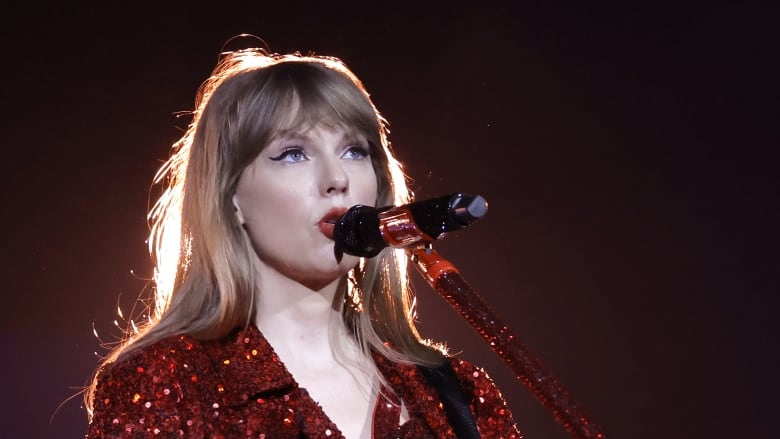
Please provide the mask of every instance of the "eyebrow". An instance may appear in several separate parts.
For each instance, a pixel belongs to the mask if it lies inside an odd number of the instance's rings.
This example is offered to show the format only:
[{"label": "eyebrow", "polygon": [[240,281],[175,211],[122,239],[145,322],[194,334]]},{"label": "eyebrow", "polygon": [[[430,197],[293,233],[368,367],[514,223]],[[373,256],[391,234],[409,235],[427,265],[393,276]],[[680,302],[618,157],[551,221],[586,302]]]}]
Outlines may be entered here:
[{"label": "eyebrow", "polygon": [[[300,141],[307,142],[311,140],[311,136],[295,129],[286,130],[276,134],[272,139],[272,141],[285,142],[295,142]],[[345,130],[342,135],[340,140],[343,142],[367,144],[371,142],[367,137],[362,135],[358,130],[352,129],[350,130]]]},{"label": "eyebrow", "polygon": [[307,141],[311,139],[311,137],[307,135],[298,132],[292,131],[287,132],[282,132],[277,134],[273,137],[272,141],[280,141],[284,142],[289,141]]}]

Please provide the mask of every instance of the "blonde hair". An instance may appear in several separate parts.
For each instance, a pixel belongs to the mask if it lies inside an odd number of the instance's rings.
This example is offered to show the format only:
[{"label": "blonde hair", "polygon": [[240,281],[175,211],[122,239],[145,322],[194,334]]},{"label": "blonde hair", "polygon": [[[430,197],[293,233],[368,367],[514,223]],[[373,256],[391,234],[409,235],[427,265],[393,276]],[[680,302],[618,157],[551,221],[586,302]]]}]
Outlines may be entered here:
[{"label": "blonde hair", "polygon": [[[192,121],[182,138],[174,144],[172,155],[156,174],[154,182],[166,188],[149,213],[151,228],[149,244],[154,263],[154,300],[149,310],[149,321],[131,333],[101,364],[85,397],[88,413],[92,413],[92,397],[100,370],[107,364],[124,358],[135,350],[172,335],[186,334],[204,340],[222,338],[238,327],[246,327],[254,314],[255,281],[248,238],[236,219],[232,199],[240,175],[275,135],[289,128],[318,124],[349,127],[368,138],[378,186],[377,205],[405,204],[412,199],[401,164],[394,157],[388,138],[387,124],[374,105],[360,80],[337,58],[299,54],[277,55],[257,48],[224,53],[211,75],[199,88]],[[363,259],[347,276],[334,300],[334,307],[341,310],[344,321],[366,354],[373,350],[396,362],[430,365],[441,362],[441,355],[419,337],[413,318],[413,296],[407,275],[407,260],[405,251],[387,248],[373,259]],[[360,304],[352,303],[359,296]]]}]

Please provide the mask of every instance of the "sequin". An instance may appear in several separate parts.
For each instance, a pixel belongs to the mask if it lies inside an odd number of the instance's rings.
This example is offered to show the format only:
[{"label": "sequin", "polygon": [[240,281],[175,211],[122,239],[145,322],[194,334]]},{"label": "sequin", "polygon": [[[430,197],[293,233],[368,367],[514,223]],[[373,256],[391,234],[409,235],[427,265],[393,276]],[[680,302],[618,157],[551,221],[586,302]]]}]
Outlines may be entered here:
[{"label": "sequin", "polygon": [[[173,337],[143,348],[120,362],[107,366],[100,376],[95,397],[94,415],[87,437],[91,439],[107,437],[177,437],[344,438],[339,429],[304,389],[299,387],[258,329],[252,326],[224,339],[204,342],[185,337]],[[373,359],[392,389],[384,389],[373,409],[373,438],[453,438],[454,434],[437,393],[430,387],[419,369],[413,366],[394,363],[376,354]],[[461,383],[482,437],[517,439],[521,437],[499,391],[483,371],[463,361],[452,359],[453,367]],[[399,426],[402,404],[407,411],[409,420]]]}]

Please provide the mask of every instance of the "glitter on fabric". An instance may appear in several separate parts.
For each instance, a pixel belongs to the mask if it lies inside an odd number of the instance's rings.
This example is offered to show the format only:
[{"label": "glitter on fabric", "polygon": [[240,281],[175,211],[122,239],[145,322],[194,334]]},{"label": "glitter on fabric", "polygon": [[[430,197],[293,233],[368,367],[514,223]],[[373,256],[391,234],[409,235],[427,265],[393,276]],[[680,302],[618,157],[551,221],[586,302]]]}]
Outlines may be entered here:
[{"label": "glitter on fabric", "polygon": [[539,359],[529,351],[488,305],[468,284],[460,275],[456,267],[428,244],[414,250],[411,259],[420,273],[434,290],[443,297],[477,332],[517,375],[518,379],[522,381],[552,413],[555,417],[568,432],[582,439],[606,439],[600,426],[592,422],[586,416],[582,407],[552,374],[546,370]]},{"label": "glitter on fabric", "polygon": [[[342,433],[304,389],[300,388],[258,329],[251,326],[222,340],[200,341],[184,336],[172,337],[141,349],[122,361],[109,365],[101,372],[95,396],[94,418],[89,426],[88,438],[186,437],[191,438],[343,438]],[[401,397],[410,419],[399,426],[401,401],[380,395],[374,408],[373,438],[455,438],[439,398],[417,367],[395,363],[375,354],[375,362],[393,389],[381,393]],[[482,436],[486,438],[522,438],[501,394],[484,371],[462,360],[451,359]]]}]

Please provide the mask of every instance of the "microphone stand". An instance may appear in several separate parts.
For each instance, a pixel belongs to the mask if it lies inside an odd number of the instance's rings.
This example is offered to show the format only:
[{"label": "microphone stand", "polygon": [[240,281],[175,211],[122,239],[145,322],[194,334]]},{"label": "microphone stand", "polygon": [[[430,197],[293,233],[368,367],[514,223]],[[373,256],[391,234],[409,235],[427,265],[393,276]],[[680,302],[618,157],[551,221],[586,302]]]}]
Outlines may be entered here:
[{"label": "microphone stand", "polygon": [[582,408],[551,373],[545,370],[540,360],[526,348],[510,329],[489,307],[486,303],[464,280],[455,266],[433,249],[431,241],[411,250],[411,260],[431,287],[436,291],[466,320],[517,375],[518,379],[528,387],[572,436],[585,439],[605,439],[606,437],[599,426],[589,421]]}]

